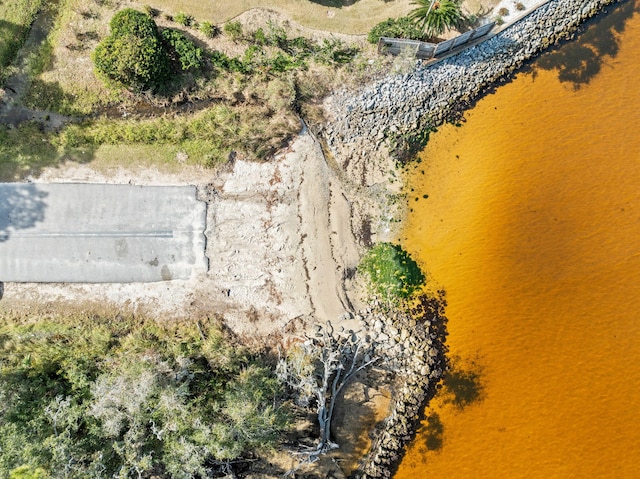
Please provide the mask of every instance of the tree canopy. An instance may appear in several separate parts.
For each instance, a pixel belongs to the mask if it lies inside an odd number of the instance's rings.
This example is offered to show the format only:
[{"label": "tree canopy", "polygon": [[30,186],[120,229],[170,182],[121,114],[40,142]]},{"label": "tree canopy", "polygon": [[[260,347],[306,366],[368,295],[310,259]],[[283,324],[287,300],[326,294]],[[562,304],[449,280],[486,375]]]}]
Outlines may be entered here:
[{"label": "tree canopy", "polygon": [[101,77],[107,80],[136,91],[149,90],[157,90],[166,83],[172,70],[178,72],[200,67],[203,62],[203,51],[197,47],[182,33],[173,29],[165,29],[159,33],[156,23],[149,15],[130,8],[126,8],[118,12],[110,22],[111,34],[97,46],[92,56],[96,70]]},{"label": "tree canopy", "polygon": [[92,56],[96,70],[100,76],[115,83],[137,91],[149,89],[156,89],[165,82],[169,73],[169,62],[167,54],[164,48],[155,23],[151,17],[133,9],[127,8],[117,13],[110,22],[111,34],[97,46]]},{"label": "tree canopy", "polygon": [[73,479],[117,477],[123,479],[145,477],[192,479],[212,476],[219,472],[216,467],[253,451],[272,448],[288,423],[281,396],[281,386],[269,368],[245,349],[231,344],[214,321],[171,324],[127,318],[37,318],[22,320],[0,317],[0,477],[27,478],[63,477]]},{"label": "tree canopy", "polygon": [[415,21],[422,30],[429,36],[436,36],[441,34],[446,30],[457,25],[464,17],[461,8],[461,0],[415,0],[414,4],[418,7],[409,14],[409,18]]}]

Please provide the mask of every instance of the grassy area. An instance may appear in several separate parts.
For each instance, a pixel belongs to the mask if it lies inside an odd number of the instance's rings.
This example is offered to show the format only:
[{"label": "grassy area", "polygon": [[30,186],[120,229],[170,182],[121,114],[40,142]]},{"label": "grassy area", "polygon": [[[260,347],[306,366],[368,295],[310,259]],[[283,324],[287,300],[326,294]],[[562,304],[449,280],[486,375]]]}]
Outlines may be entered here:
[{"label": "grassy area", "polygon": [[[371,62],[373,48],[362,38],[335,36],[328,32],[345,31],[346,25],[365,32],[378,21],[409,6],[408,1],[361,0],[343,7],[338,0],[328,0],[326,4],[297,0],[285,0],[270,5],[271,11],[253,11],[239,17],[236,29],[219,28],[215,33],[199,27],[204,23],[217,24],[261,3],[224,2],[206,6],[192,2],[163,2],[140,4],[82,0],[57,0],[47,15],[48,34],[40,43],[23,50],[13,64],[24,64],[28,87],[21,101],[28,108],[70,116],[74,121],[58,132],[48,133],[35,124],[25,124],[15,130],[0,126],[0,181],[17,181],[36,176],[45,168],[68,162],[84,163],[107,168],[120,166],[135,169],[142,164],[170,172],[185,164],[215,167],[233,157],[263,160],[284,146],[300,129],[299,114],[312,124],[323,121],[319,104],[324,95],[339,86],[361,83],[376,72],[380,64]],[[109,22],[116,12],[129,5],[152,14],[160,29],[178,29],[205,53],[202,68],[172,76],[172,81],[163,91],[134,93],[105,84],[95,75],[91,54],[102,39],[110,34]],[[287,22],[287,18],[321,22],[312,26],[329,31],[318,32]],[[0,7],[0,12],[8,13],[5,7],[19,0],[6,0]],[[285,18],[273,10],[284,12]]]},{"label": "grassy area", "polygon": [[98,160],[103,166],[139,167],[141,160],[165,170],[174,169],[185,163],[213,167],[226,161],[232,152],[241,157],[260,160],[280,149],[300,128],[297,117],[292,114],[281,116],[260,106],[233,108],[223,105],[215,105],[195,114],[182,116],[145,119],[114,120],[105,118],[70,125],[57,133],[45,133],[36,124],[27,123],[16,129],[10,129],[0,126],[0,181],[16,181],[28,175],[37,176],[45,167],[54,166],[66,161],[81,163],[91,163]]},{"label": "grassy area", "polygon": [[197,18],[219,24],[234,18],[252,8],[260,7],[274,10],[299,23],[309,28],[330,32],[361,35],[366,34],[370,28],[379,22],[391,17],[406,15],[413,7],[410,0],[359,0],[353,1],[331,0],[239,0],[231,2],[214,2],[200,3],[187,0],[155,0],[149,4],[162,11],[177,12],[185,12]]},{"label": "grassy area", "polygon": [[95,75],[90,55],[100,40],[109,34],[109,22],[118,9],[109,2],[90,2],[83,0],[60,0],[48,37],[27,57],[29,87],[23,101],[27,107],[68,115],[78,120],[56,133],[47,134],[31,123],[16,129],[0,128],[0,179],[7,181],[23,179],[27,175],[36,176],[43,168],[67,161],[90,163],[98,161],[105,164],[120,161],[122,165],[130,160],[106,158],[104,152],[118,150],[121,158],[136,158],[142,151],[152,164],[166,170],[176,168],[177,162],[214,167],[228,159],[232,153],[239,158],[264,159],[284,146],[300,129],[298,114],[302,113],[308,120],[321,121],[316,103],[335,86],[358,81],[375,70],[366,56],[357,55],[364,42],[350,44],[327,35],[320,38],[305,37],[302,30],[279,23],[277,14],[270,14],[258,24],[240,24],[234,34],[222,33],[210,39],[198,26],[203,20],[195,17],[191,26],[182,25],[158,12],[155,18],[160,27],[180,30],[203,50],[206,61],[200,69],[173,76],[171,81],[161,93],[132,93],[122,89],[106,86]]},{"label": "grassy area", "polygon": [[52,26],[46,38],[34,52],[30,52],[27,61],[28,67],[26,73],[30,79],[30,87],[23,100],[26,106],[36,109],[57,111],[63,114],[75,116],[91,114],[96,108],[123,101],[126,97],[122,91],[107,88],[95,75],[90,55],[100,40],[109,34],[108,22],[117,10],[111,2],[92,2],[85,0],[58,0],[58,6],[55,18],[51,19]]},{"label": "grassy area", "polygon": [[0,3],[0,83],[6,78],[7,68],[12,63],[25,40],[30,26],[34,20],[37,13],[44,3],[44,0],[6,0]]},{"label": "grassy area", "polygon": [[57,138],[60,147],[75,147],[109,145],[156,145],[160,148],[167,146],[177,147],[204,166],[214,166],[229,157],[230,153],[234,151],[251,159],[263,159],[283,146],[286,141],[299,127],[295,117],[276,118],[259,106],[248,106],[244,108],[233,108],[223,105],[215,105],[194,115],[170,118],[164,117],[142,120],[115,121],[108,119],[101,119],[80,125],[72,125],[64,129]]}]

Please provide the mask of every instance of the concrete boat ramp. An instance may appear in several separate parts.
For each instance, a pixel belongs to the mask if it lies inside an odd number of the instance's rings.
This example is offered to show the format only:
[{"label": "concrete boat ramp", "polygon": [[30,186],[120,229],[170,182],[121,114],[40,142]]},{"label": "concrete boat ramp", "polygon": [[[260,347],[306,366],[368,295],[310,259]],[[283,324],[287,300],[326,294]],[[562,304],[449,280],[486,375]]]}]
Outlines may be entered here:
[{"label": "concrete boat ramp", "polygon": [[188,279],[194,274],[206,272],[208,268],[205,246],[206,203],[197,200],[195,186],[141,186],[106,184],[50,183],[0,183],[0,282],[56,282],[111,283],[151,282],[175,279]]}]

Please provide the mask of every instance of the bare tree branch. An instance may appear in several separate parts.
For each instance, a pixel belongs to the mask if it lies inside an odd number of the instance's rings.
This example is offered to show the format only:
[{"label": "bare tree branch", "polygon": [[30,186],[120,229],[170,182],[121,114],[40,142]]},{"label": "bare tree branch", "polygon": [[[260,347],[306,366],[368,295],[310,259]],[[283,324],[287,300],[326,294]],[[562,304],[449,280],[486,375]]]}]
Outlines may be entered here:
[{"label": "bare tree branch", "polygon": [[371,345],[354,331],[336,331],[329,321],[325,328],[319,327],[315,337],[308,337],[290,351],[286,359],[280,359],[277,369],[278,377],[298,395],[298,404],[308,405],[311,398],[315,398],[318,422],[320,429],[320,438],[315,448],[305,451],[300,451],[306,458],[305,463],[313,462],[318,456],[338,447],[331,437],[331,428],[336,402],[344,388],[357,373],[377,361],[379,357],[370,358],[373,351]]}]

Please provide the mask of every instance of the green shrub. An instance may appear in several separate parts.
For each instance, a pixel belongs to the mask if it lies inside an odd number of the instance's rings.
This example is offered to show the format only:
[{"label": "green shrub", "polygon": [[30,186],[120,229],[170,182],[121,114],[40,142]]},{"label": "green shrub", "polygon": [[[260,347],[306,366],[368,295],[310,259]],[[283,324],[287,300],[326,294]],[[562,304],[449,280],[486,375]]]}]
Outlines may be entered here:
[{"label": "green shrub", "polygon": [[253,42],[259,45],[266,45],[268,44],[268,40],[266,35],[263,29],[260,27],[252,34],[253,40]]},{"label": "green shrub", "polygon": [[286,49],[287,47],[288,39],[286,31],[283,27],[272,21],[268,21],[267,26],[267,31],[266,35],[269,44],[276,46],[282,49]]},{"label": "green shrub", "polygon": [[136,91],[140,91],[150,88],[158,88],[166,81],[169,71],[168,57],[160,41],[155,37],[142,37],[131,35],[124,36],[111,36],[102,41],[96,48],[92,56],[95,67],[100,76]]},{"label": "green shrub", "polygon": [[9,479],[46,479],[48,475],[45,470],[41,468],[33,469],[29,466],[23,465],[11,471],[9,475]]},{"label": "green shrub", "polygon": [[183,12],[178,12],[173,18],[174,21],[179,24],[183,26],[191,26],[194,21],[193,17]]},{"label": "green shrub", "polygon": [[400,17],[396,19],[390,18],[374,26],[368,34],[367,39],[370,43],[374,44],[378,43],[380,37],[398,38],[418,40],[423,40],[423,32],[416,26],[415,22],[407,17]]},{"label": "green shrub", "polygon": [[269,58],[267,62],[267,66],[274,72],[280,73],[291,70],[297,69],[305,66],[304,61],[293,57],[281,52],[277,52],[273,57]]},{"label": "green shrub", "polygon": [[223,30],[225,34],[235,41],[239,40],[242,36],[243,32],[242,24],[238,21],[227,22],[223,27]]},{"label": "green shrub", "polygon": [[342,40],[335,38],[323,39],[322,43],[318,44],[314,49],[313,56],[318,63],[326,65],[340,65],[348,63],[360,52],[357,48],[347,46]]},{"label": "green shrub", "polygon": [[203,57],[203,53],[201,49],[195,46],[193,42],[180,32],[172,29],[164,29],[161,33],[165,48],[168,52],[170,57],[175,63],[179,64],[181,70],[185,71],[194,68],[198,68],[202,65]]},{"label": "green shrub", "polygon": [[358,270],[366,274],[371,292],[382,300],[387,302],[394,303],[409,298],[425,284],[425,277],[418,265],[401,246],[386,242],[377,244],[369,250],[360,263]]},{"label": "green shrub", "polygon": [[155,21],[147,14],[130,8],[126,8],[116,13],[110,22],[111,37],[126,36],[131,35],[144,38],[149,37],[156,37],[158,33]]},{"label": "green shrub", "polygon": [[210,21],[204,21],[199,24],[198,28],[200,32],[208,38],[213,38],[219,34],[219,30],[217,26],[213,25]]},{"label": "green shrub", "polygon": [[240,73],[248,73],[248,69],[243,62],[243,61],[236,57],[228,57],[225,53],[215,50],[210,55],[211,63],[213,66],[226,71],[230,71]]},{"label": "green shrub", "polygon": [[151,88],[156,89],[166,82],[169,72],[169,60],[158,33],[156,25],[152,18],[141,12],[128,8],[117,13],[110,22],[111,30],[111,35],[103,40],[93,52],[92,57],[98,75],[117,84],[139,91]]}]

